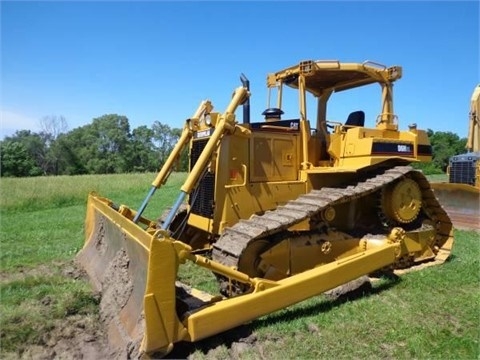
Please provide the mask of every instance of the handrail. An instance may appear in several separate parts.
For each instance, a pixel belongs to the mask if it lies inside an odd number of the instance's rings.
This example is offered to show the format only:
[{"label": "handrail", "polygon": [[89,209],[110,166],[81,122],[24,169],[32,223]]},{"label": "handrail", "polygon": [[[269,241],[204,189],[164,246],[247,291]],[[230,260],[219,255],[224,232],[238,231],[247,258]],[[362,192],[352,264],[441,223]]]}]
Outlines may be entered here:
[{"label": "handrail", "polygon": [[262,125],[261,128],[264,129],[280,130],[285,131],[298,131],[298,129],[293,128],[289,127],[285,127],[273,125]]}]

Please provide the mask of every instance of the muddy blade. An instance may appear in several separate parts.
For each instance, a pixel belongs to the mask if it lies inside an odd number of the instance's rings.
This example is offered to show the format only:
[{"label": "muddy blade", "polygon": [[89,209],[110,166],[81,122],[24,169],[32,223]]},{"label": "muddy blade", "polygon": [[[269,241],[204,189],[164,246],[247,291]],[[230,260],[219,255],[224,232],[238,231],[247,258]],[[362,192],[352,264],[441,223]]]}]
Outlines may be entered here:
[{"label": "muddy blade", "polygon": [[464,184],[442,183],[432,183],[432,187],[437,198],[442,206],[448,214],[456,228],[470,230],[480,230],[480,191],[478,188]]},{"label": "muddy blade", "polygon": [[[144,352],[153,352],[168,353],[171,349],[174,335],[168,328],[177,325],[175,310],[175,280],[177,267],[172,262],[177,258],[171,254],[174,249],[164,249],[165,245],[160,241],[152,241],[153,237],[131,221],[131,220],[110,207],[108,200],[90,194],[87,208],[86,225],[86,241],[84,247],[77,255],[77,261],[86,272],[95,289],[101,293],[100,314],[101,321],[106,325],[109,346],[112,353],[122,357],[135,357]],[[171,314],[171,319],[162,318],[161,310]],[[160,288],[163,292],[161,299],[156,294]]]}]

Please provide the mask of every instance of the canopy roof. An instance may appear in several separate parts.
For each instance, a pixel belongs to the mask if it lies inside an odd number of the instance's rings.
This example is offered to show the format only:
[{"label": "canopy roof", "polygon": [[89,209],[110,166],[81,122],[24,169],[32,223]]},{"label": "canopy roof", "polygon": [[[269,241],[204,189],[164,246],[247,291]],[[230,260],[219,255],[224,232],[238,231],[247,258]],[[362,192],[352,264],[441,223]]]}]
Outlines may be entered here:
[{"label": "canopy roof", "polygon": [[327,90],[332,90],[336,92],[374,83],[387,83],[392,82],[400,78],[402,74],[402,68],[398,66],[387,67],[383,65],[368,61],[361,63],[344,63],[334,60],[323,60],[315,61],[310,60],[303,61],[298,65],[293,66],[268,75],[267,80],[268,87],[272,87],[284,84],[293,88],[298,88],[300,74],[305,78],[305,89],[318,97]]}]

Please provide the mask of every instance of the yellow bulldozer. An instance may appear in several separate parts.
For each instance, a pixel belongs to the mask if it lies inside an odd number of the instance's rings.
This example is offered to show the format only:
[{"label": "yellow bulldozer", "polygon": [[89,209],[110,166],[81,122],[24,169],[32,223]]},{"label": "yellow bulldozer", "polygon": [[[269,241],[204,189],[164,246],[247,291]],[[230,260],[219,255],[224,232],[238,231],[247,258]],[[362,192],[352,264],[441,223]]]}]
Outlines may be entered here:
[{"label": "yellow bulldozer", "polygon": [[[410,268],[425,264],[440,264],[448,258],[453,244],[453,228],[449,217],[437,200],[429,183],[423,174],[408,165],[413,162],[431,160],[431,147],[426,133],[413,124],[403,131],[399,130],[393,106],[393,83],[403,75],[401,66],[389,67],[369,61],[362,63],[309,60],[267,75],[268,102],[262,118],[251,122],[249,80],[243,75],[224,113],[214,112],[211,101],[202,101],[192,117],[186,120],[181,137],[157,176],[143,203],[135,210],[92,193],[88,199],[84,248],[78,253],[78,259],[102,297],[100,307],[102,319],[107,325],[110,346],[135,357],[139,354],[161,356],[170,352],[176,342],[198,341],[324,292],[373,272]],[[376,125],[366,127],[364,110],[355,110],[344,120],[330,118],[327,106],[329,99],[338,93],[373,84],[379,86],[380,114],[369,120]],[[189,154],[189,171],[172,207],[160,221],[144,218],[143,213],[157,190],[164,186],[184,148]],[[211,295],[177,281],[178,271],[188,261],[217,277],[219,292]],[[299,107],[291,117],[285,116],[288,90]],[[238,121],[235,112],[240,106],[244,108],[242,121]]]},{"label": "yellow bulldozer", "polygon": [[435,183],[431,184],[437,197],[451,218],[455,227],[463,229],[471,229],[480,231],[480,125],[480,85],[477,85],[472,94],[470,103],[469,122],[469,127],[466,147],[468,152],[463,154],[457,155],[450,158],[447,170],[448,182]]}]

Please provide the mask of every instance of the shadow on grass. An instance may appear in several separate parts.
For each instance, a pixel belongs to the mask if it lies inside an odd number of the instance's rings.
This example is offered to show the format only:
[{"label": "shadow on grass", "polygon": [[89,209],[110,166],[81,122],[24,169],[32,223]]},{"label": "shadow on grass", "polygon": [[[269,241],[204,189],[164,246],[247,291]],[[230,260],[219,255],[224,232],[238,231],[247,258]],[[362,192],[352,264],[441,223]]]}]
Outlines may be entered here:
[{"label": "shadow on grass", "polygon": [[206,355],[212,350],[223,345],[229,350],[234,343],[240,343],[253,344],[256,340],[256,336],[253,334],[256,329],[284,322],[288,322],[301,317],[306,317],[320,313],[327,312],[347,302],[375,295],[389,289],[399,283],[402,280],[397,276],[393,274],[382,274],[382,278],[385,281],[374,287],[363,287],[349,292],[331,301],[327,299],[318,303],[302,308],[295,308],[284,311],[280,314],[273,314],[265,318],[257,319],[246,325],[243,325],[194,343],[186,342],[180,342],[175,345],[173,351],[164,358],[169,359],[185,359],[194,352],[199,351]]},{"label": "shadow on grass", "polygon": [[382,278],[387,280],[375,287],[364,288],[364,287],[351,291],[346,294],[340,296],[332,301],[327,300],[299,309],[290,309],[285,311],[280,314],[275,314],[271,315],[267,318],[256,320],[251,324],[252,330],[278,323],[291,321],[297,318],[305,316],[306,317],[320,313],[327,312],[347,302],[353,301],[357,299],[364,298],[381,293],[382,292],[389,289],[397,284],[401,281],[401,278],[393,274],[390,275],[382,274]]}]

